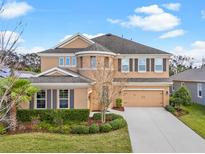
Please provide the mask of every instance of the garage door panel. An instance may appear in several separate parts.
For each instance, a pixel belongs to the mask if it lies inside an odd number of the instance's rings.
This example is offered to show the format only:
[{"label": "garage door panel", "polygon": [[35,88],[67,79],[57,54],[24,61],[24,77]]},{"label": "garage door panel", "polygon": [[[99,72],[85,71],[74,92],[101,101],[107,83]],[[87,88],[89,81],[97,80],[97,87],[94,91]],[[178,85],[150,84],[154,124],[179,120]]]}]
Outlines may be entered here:
[{"label": "garage door panel", "polygon": [[128,90],[123,92],[123,98],[124,106],[129,107],[135,107],[139,106],[144,107],[148,106],[152,107],[157,106],[162,106],[163,104],[163,92],[159,90],[138,90]]}]

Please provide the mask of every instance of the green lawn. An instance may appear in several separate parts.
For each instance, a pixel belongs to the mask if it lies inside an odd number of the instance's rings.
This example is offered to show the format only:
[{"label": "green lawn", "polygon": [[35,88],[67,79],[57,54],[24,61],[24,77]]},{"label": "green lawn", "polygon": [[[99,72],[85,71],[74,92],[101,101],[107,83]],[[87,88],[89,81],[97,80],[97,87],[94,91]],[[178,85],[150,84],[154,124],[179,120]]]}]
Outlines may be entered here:
[{"label": "green lawn", "polygon": [[36,152],[45,152],[49,153],[54,152],[82,152],[80,153],[87,152],[109,152],[113,153],[120,152],[125,153],[132,152],[131,147],[129,136],[127,128],[122,128],[124,129],[117,130],[109,133],[89,135],[64,135],[60,134],[40,133],[27,133],[23,134],[11,135],[0,136],[0,153],[5,152],[29,152],[27,153]]},{"label": "green lawn", "polygon": [[197,104],[194,104],[190,106],[183,106],[183,109],[187,110],[188,112],[189,110],[189,114],[187,115],[181,116],[179,119],[182,121],[188,126],[201,136],[204,138],[205,138],[205,106]]}]

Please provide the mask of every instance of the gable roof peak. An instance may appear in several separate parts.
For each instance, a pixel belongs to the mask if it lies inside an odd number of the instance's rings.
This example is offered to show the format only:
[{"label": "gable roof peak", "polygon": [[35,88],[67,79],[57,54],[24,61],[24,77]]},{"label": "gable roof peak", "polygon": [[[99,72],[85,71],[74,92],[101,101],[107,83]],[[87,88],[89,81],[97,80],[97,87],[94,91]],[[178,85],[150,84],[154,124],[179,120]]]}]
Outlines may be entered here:
[{"label": "gable roof peak", "polygon": [[59,48],[64,45],[72,41],[73,40],[77,37],[81,37],[82,38],[90,44],[96,43],[94,42],[90,39],[83,35],[79,32],[75,34],[70,37],[69,37],[55,46],[54,49]]}]

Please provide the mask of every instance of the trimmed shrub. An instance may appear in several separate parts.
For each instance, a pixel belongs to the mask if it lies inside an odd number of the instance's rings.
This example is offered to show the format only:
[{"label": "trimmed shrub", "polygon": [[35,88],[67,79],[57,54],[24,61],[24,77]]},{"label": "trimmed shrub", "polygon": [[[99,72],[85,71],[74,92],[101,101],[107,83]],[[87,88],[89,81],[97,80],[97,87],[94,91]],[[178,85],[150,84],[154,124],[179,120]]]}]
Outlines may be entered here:
[{"label": "trimmed shrub", "polygon": [[191,105],[192,103],[191,98],[192,100],[191,95],[189,91],[185,86],[181,86],[173,95],[173,98],[171,99],[172,105],[178,107],[179,109],[181,104],[186,105]]},{"label": "trimmed shrub", "polygon": [[116,106],[117,108],[121,108],[122,106],[122,99],[121,98],[117,98],[116,101]]},{"label": "trimmed shrub", "polygon": [[111,125],[113,130],[118,130],[116,129],[122,128],[126,126],[126,121],[123,119],[116,119],[112,121],[111,120],[110,125]]},{"label": "trimmed shrub", "polygon": [[[113,120],[121,118],[124,118],[122,116],[117,114],[111,113],[107,113],[106,116],[106,120],[110,121]],[[96,113],[93,115],[93,119],[96,120],[101,120],[101,113]]]},{"label": "trimmed shrub", "polygon": [[57,111],[56,116],[54,116],[53,120],[53,124],[59,126],[63,125],[64,120],[63,119],[59,111],[58,113]]},{"label": "trimmed shrub", "polygon": [[93,115],[93,119],[96,120],[101,120],[101,113],[94,113]]},{"label": "trimmed shrub", "polygon": [[52,129],[52,125],[46,122],[42,122],[36,126],[38,129],[45,130],[51,130]]},{"label": "trimmed shrub", "polygon": [[112,130],[112,126],[108,123],[106,123],[101,125],[100,126],[100,132],[110,132]]},{"label": "trimmed shrub", "polygon": [[117,114],[112,113],[107,115],[112,117],[112,120],[118,119],[122,119],[123,117],[122,116]]},{"label": "trimmed shrub", "polygon": [[71,132],[71,133],[76,134],[88,134],[89,132],[89,127],[87,127],[89,126],[80,125],[72,127]]},{"label": "trimmed shrub", "polygon": [[87,109],[61,109],[53,110],[55,109],[37,110],[32,110],[20,109],[22,110],[17,110],[17,120],[23,122],[29,122],[31,121],[33,117],[39,117],[40,122],[41,121],[45,121],[51,124],[68,123],[66,122],[75,121],[87,121],[89,117],[89,110]]},{"label": "trimmed shrub", "polygon": [[66,134],[70,133],[71,130],[69,126],[65,125],[57,127],[53,126],[48,129],[49,132],[55,133],[59,133]]},{"label": "trimmed shrub", "polygon": [[175,109],[173,106],[169,105],[168,104],[165,108],[166,110],[172,113],[176,110]]},{"label": "trimmed shrub", "polygon": [[89,133],[98,133],[99,131],[99,126],[96,124],[92,124],[89,128]]},{"label": "trimmed shrub", "polygon": [[0,135],[2,135],[6,133],[6,130],[4,125],[2,124],[0,124]]}]

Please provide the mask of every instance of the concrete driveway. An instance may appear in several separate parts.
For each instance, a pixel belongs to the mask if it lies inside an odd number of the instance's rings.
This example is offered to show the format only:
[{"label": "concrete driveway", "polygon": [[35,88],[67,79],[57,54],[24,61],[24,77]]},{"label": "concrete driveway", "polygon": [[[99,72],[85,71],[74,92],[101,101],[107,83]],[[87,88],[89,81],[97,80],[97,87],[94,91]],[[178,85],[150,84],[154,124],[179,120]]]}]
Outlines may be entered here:
[{"label": "concrete driveway", "polygon": [[178,152],[178,153],[182,152],[186,153],[193,152],[201,152],[205,153],[205,140],[198,135],[188,127],[167,111],[163,108],[126,108],[124,115],[128,123],[128,127],[132,145],[133,152],[141,152],[145,153],[148,152],[156,152],[160,153],[162,152],[166,153],[173,152]]}]

